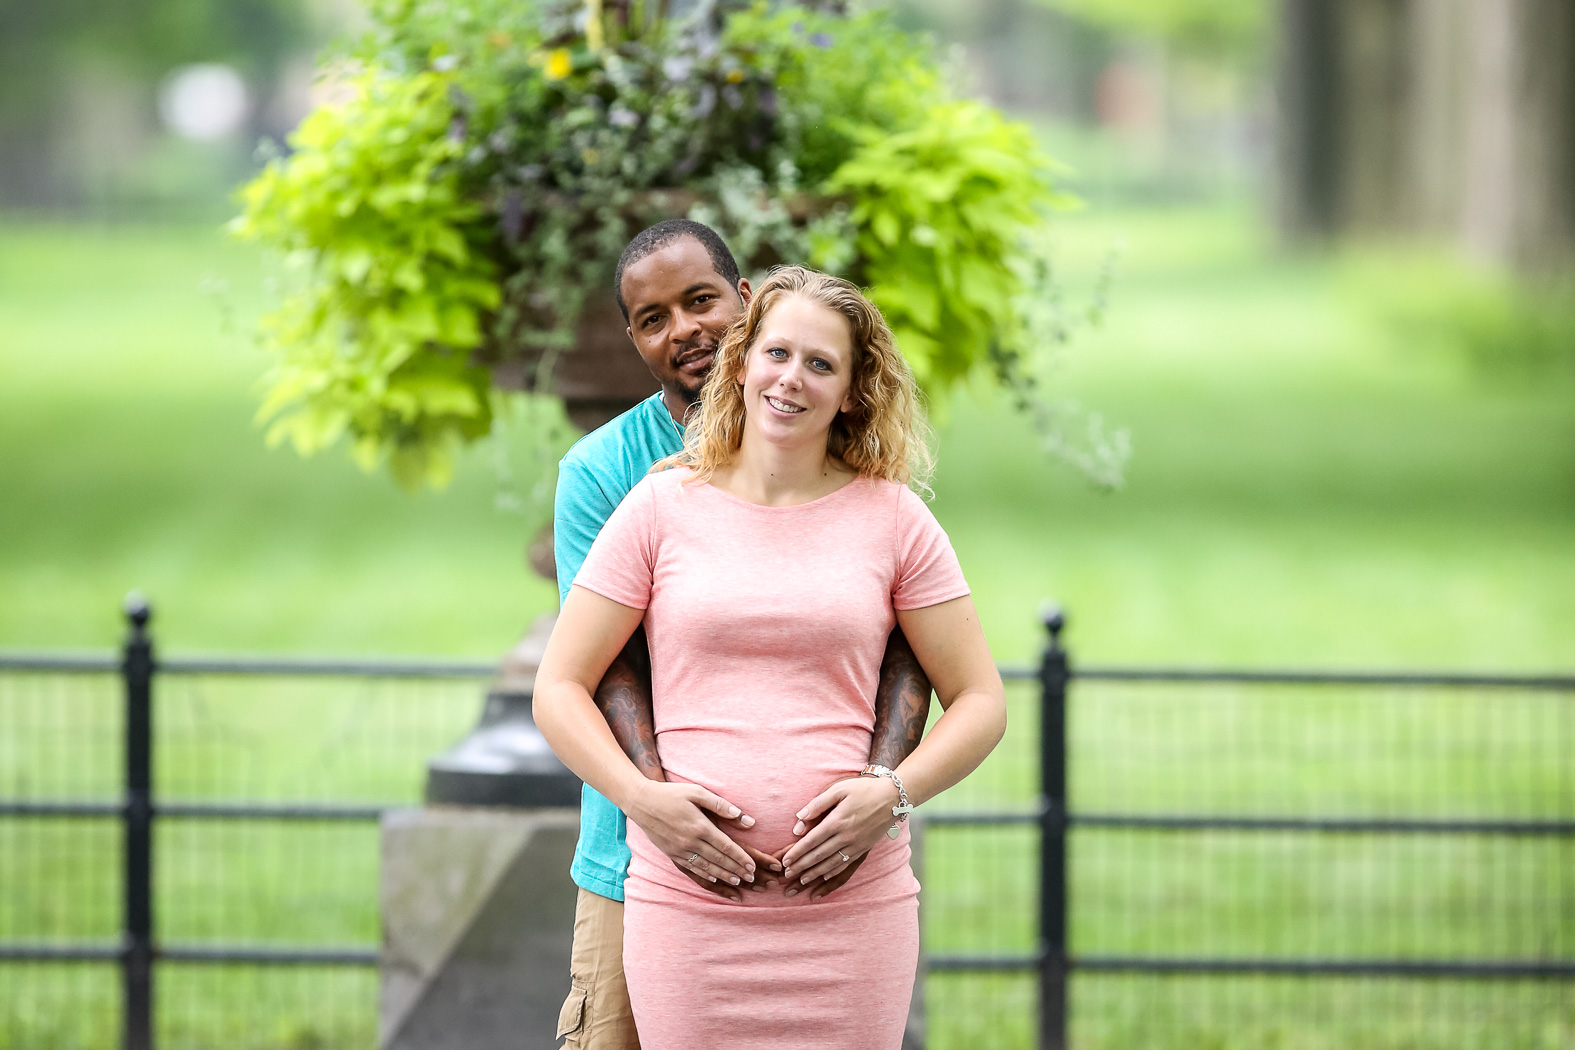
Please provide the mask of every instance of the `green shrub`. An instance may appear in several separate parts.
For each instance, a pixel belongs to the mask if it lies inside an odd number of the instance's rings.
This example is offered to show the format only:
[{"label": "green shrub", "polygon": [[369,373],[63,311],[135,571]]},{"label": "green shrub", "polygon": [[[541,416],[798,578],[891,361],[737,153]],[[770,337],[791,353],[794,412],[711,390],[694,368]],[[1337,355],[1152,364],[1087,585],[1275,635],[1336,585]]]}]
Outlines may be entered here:
[{"label": "green shrub", "polygon": [[364,467],[386,459],[402,484],[443,483],[454,448],[488,434],[494,410],[490,368],[512,362],[535,390],[550,390],[556,356],[570,348],[586,296],[606,285],[629,234],[672,209],[670,190],[689,195],[689,215],[718,227],[748,271],[779,262],[804,262],[867,284],[933,401],[972,373],[1013,384],[1033,396],[1023,363],[1037,350],[1030,299],[1045,293],[1035,246],[1050,209],[1064,203],[1029,132],[983,104],[949,96],[928,41],[900,31],[879,10],[844,18],[798,4],[718,2],[692,20],[667,19],[648,6],[488,0],[373,0],[374,28],[351,58],[350,99],[316,111],[290,140],[293,149],[244,190],[236,233],[284,251],[302,264],[306,280],[266,322],[265,337],[279,357],[262,410],[274,439],[313,453],[346,435]]}]

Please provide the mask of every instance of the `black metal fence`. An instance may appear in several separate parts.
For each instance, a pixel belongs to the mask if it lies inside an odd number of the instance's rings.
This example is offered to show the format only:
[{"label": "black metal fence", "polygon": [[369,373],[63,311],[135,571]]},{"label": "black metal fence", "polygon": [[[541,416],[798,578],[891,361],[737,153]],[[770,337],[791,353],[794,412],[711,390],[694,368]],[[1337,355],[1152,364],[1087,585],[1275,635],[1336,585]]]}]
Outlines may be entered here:
[{"label": "black metal fence", "polygon": [[[1006,668],[1014,726],[986,767],[924,815],[924,913],[931,1045],[938,1047],[1575,1046],[1575,677],[1208,671],[1073,667],[1061,643],[1061,617],[1052,613],[1039,668]],[[129,638],[120,657],[0,656],[0,1047],[315,1047],[369,1045],[375,1039],[376,819],[387,806],[416,803],[424,759],[460,736],[476,714],[484,663],[157,659],[148,636],[146,607],[131,607]]]},{"label": "black metal fence", "polygon": [[[1050,1050],[1104,1041],[1072,1038],[1071,987],[1074,974],[1295,978],[1428,979],[1438,981],[1538,982],[1546,992],[1530,1034],[1505,1032],[1483,1041],[1469,1016],[1458,1020],[1451,1045],[1575,1045],[1575,676],[1425,673],[1361,673],[1073,667],[1061,639],[1065,618],[1054,608],[1043,617],[1048,637],[1037,672],[1002,669],[1005,677],[1036,677],[1039,690],[1039,799],[1031,811],[931,813],[926,829],[1033,826],[1037,835],[1037,944],[1021,954],[930,954],[929,973],[1024,972],[1033,975],[1037,994],[1035,1045]],[[1426,948],[1381,954],[1370,937],[1352,954],[1200,952],[1181,942],[1165,953],[1078,951],[1072,923],[1081,902],[1072,888],[1072,852],[1097,836],[1124,833],[1161,838],[1160,848],[1147,850],[1150,869],[1183,852],[1177,837],[1331,839],[1394,838],[1496,840],[1533,845],[1496,856],[1486,879],[1454,903],[1488,917],[1481,932],[1492,933],[1503,897],[1521,897],[1507,909],[1534,913],[1518,934],[1483,946],[1490,954],[1429,954]],[[1069,784],[1069,768],[1094,757],[1070,732],[1069,687],[1073,682],[1157,686],[1337,688],[1388,691],[1390,696],[1366,698],[1371,707],[1395,702],[1393,694],[1468,693],[1482,729],[1497,724],[1500,732],[1478,732],[1472,725],[1417,741],[1390,740],[1394,755],[1359,753],[1377,740],[1356,736],[1312,751],[1336,786],[1343,772],[1409,757],[1478,781],[1433,793],[1423,778],[1404,791],[1416,809],[1383,807],[1385,792],[1347,791],[1367,812],[1275,812],[1241,790],[1229,793],[1229,808],[1214,812],[1188,811],[1183,799],[1147,812],[1084,808]],[[1515,711],[1501,701],[1506,692],[1546,697],[1535,712]],[[1413,710],[1401,729],[1422,729],[1451,715],[1440,706],[1433,716]],[[1178,733],[1215,754],[1231,754],[1230,742]],[[1415,1045],[1412,1034],[1373,1034],[1373,1044]],[[1450,923],[1447,908],[1432,915],[1424,905],[1413,925]],[[1355,725],[1371,727],[1386,716],[1369,709]],[[1494,1025],[1495,1010],[1477,1007],[1476,1022]],[[927,831],[926,855],[946,849]],[[1236,741],[1252,747],[1273,746],[1267,737]],[[1502,785],[1520,780],[1524,789],[1503,797]],[[1282,907],[1293,912],[1302,901],[1286,900]],[[1329,1045],[1362,1045],[1342,1037]],[[1510,1012],[1527,1008],[1517,999]],[[1192,772],[1208,775],[1206,763]]]}]

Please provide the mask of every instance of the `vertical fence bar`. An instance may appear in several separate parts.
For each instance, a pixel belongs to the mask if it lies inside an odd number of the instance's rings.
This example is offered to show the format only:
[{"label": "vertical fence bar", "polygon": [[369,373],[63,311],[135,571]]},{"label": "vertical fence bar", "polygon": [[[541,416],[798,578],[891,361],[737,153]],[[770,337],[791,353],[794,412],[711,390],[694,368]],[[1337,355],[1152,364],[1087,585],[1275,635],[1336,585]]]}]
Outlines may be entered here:
[{"label": "vertical fence bar", "polygon": [[135,593],[127,597],[124,608],[129,624],[122,661],[125,697],[125,773],[123,874],[124,922],[122,953],[123,1002],[122,1050],[153,1050],[153,922],[152,877],[153,827],[152,790],[152,680],[154,669],[153,649],[147,628],[152,613],[147,601]]},{"label": "vertical fence bar", "polygon": [[1049,604],[1040,613],[1048,635],[1040,666],[1041,703],[1040,748],[1041,795],[1039,927],[1039,1012],[1038,1045],[1041,1050],[1064,1050],[1068,1045],[1067,861],[1067,779],[1066,706],[1069,662],[1060,637],[1066,619],[1060,608]]}]

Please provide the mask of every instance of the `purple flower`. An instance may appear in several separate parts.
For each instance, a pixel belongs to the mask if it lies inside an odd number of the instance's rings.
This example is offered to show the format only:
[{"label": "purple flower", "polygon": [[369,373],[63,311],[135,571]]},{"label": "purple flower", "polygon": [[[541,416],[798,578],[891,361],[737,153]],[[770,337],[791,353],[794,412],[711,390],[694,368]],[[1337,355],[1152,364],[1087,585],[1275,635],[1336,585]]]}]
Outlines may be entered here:
[{"label": "purple flower", "polygon": [[500,217],[500,229],[509,243],[517,243],[523,230],[524,210],[522,197],[517,189],[511,187],[504,192]]},{"label": "purple flower", "polygon": [[695,119],[703,119],[709,116],[715,106],[717,99],[717,93],[714,86],[707,84],[700,89],[699,97],[691,111],[691,117]]},{"label": "purple flower", "polygon": [[687,56],[675,55],[664,60],[662,67],[665,74],[669,80],[675,83],[680,83],[688,78],[693,66],[693,60]]},{"label": "purple flower", "polygon": [[826,33],[815,33],[810,37],[810,41],[814,46],[824,49],[829,49],[833,44],[834,40],[832,36]]},{"label": "purple flower", "polygon": [[615,106],[608,112],[608,122],[616,126],[628,128],[637,126],[640,122],[637,114],[630,110],[621,106]]}]

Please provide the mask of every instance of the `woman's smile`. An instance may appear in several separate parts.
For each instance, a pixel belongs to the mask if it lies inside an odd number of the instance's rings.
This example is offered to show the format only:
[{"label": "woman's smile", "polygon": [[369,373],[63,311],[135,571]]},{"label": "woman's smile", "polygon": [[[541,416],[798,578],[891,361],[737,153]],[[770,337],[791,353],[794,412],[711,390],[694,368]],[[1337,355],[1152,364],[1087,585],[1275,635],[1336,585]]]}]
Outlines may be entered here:
[{"label": "woman's smile", "polygon": [[776,398],[766,395],[766,401],[773,408],[781,412],[792,414],[797,414],[806,410],[803,406],[796,405],[781,399]]}]

